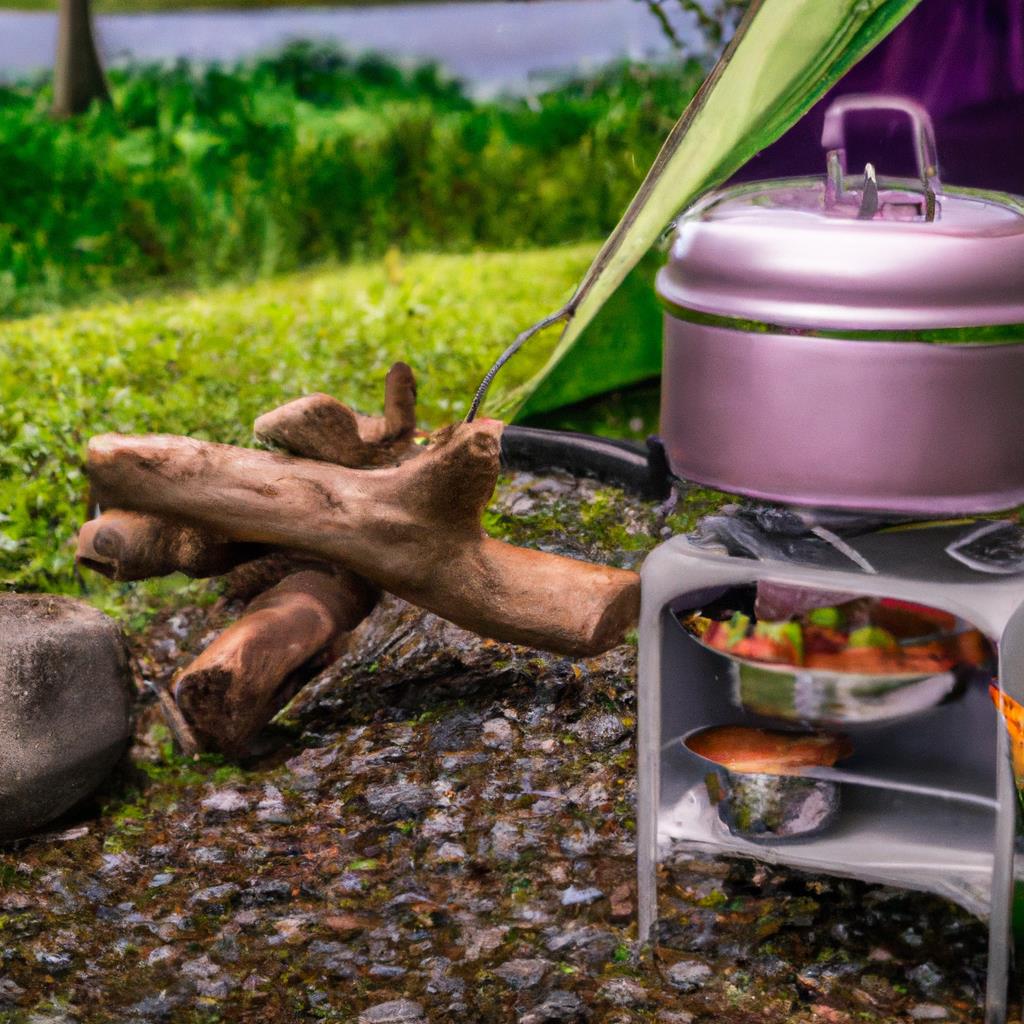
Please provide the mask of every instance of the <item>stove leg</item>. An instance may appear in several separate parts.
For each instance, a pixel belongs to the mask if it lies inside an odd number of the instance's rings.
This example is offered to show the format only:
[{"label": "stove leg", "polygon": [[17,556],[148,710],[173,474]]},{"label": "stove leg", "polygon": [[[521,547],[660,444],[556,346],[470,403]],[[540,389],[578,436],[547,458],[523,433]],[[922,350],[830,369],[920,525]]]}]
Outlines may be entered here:
[{"label": "stove leg", "polygon": [[1007,1017],[1007,1000],[1011,969],[1012,933],[1012,913],[1014,894],[1014,851],[1016,836],[1016,813],[1017,795],[1010,757],[1009,740],[1006,728],[1002,724],[998,731],[997,753],[998,763],[997,796],[999,807],[996,823],[991,905],[990,911],[985,1024],[1005,1024]]},{"label": "stove leg", "polygon": [[641,640],[639,654],[638,678],[637,768],[638,804],[637,827],[637,886],[638,940],[642,943],[652,941],[657,915],[658,818],[660,803],[661,692],[661,652],[663,636],[662,607],[644,599],[641,617]]},{"label": "stove leg", "polygon": [[[1008,990],[1011,976],[1013,944],[1014,858],[1017,828],[1018,795],[1011,749],[1011,737],[1006,722],[1001,720],[997,735],[997,793],[998,809],[994,840],[994,857],[989,927],[989,950],[985,1024],[1004,1024],[1007,1017]],[[1024,606],[1017,609],[1006,624],[999,645],[999,682],[1006,696],[1018,703],[1024,703],[1024,677],[1020,670],[1024,662]]]}]

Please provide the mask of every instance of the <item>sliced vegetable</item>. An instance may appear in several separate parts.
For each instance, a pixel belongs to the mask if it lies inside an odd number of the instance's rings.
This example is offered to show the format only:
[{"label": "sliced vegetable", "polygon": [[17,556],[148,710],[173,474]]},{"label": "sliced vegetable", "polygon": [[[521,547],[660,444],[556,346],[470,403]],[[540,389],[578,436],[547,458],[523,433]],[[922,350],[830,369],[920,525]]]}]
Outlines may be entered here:
[{"label": "sliced vegetable", "polygon": [[848,643],[850,648],[858,648],[867,647],[871,648],[892,649],[898,646],[896,638],[886,629],[876,626],[867,626],[852,631],[849,635]]},{"label": "sliced vegetable", "polygon": [[845,618],[839,607],[828,607],[811,609],[806,616],[808,623],[812,625],[832,629],[839,629],[845,624]]}]

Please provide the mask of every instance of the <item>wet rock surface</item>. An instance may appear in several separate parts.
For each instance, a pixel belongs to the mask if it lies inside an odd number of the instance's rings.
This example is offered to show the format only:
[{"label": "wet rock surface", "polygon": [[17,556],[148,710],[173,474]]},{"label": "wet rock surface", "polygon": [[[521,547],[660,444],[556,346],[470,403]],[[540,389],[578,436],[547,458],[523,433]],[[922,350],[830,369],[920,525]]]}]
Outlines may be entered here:
[{"label": "wet rock surface", "polygon": [[[630,644],[582,663],[476,638],[430,615],[389,598],[355,637],[347,653],[308,687],[265,734],[255,755],[241,766],[210,757],[188,762],[175,755],[152,702],[140,707],[131,759],[98,797],[46,836],[0,847],[0,1021],[165,1022],[172,1024],[335,1022],[534,1022],[781,1024],[944,1021],[980,1022],[985,962],[985,927],[942,899],[739,861],[720,861],[676,853],[664,869],[658,949],[640,948],[634,933],[634,647]],[[697,492],[668,518],[666,512],[587,482],[519,475],[504,483],[488,526],[517,540],[632,565],[666,530],[683,529],[714,498]],[[171,609],[133,642],[140,684],[168,678],[238,612],[236,605]]]},{"label": "wet rock surface", "polygon": [[96,788],[112,769],[128,745],[131,732],[130,708],[133,694],[124,637],[117,622],[83,602],[59,596],[0,593],[0,839],[24,835],[51,821]]}]

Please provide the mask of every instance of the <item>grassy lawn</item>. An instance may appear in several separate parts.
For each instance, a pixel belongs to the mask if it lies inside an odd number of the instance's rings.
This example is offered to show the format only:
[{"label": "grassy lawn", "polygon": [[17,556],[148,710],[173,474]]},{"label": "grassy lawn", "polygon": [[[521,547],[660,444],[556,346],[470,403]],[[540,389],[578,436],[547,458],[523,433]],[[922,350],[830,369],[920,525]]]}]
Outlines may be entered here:
[{"label": "grassy lawn", "polygon": [[[594,247],[588,244],[525,252],[399,257],[396,252],[376,263],[300,273],[244,287],[230,287],[69,311],[0,324],[0,352],[5,368],[0,387],[4,415],[0,431],[0,571],[7,588],[78,592],[73,563],[73,540],[85,512],[84,446],[91,435],[104,431],[181,433],[224,442],[248,443],[253,419],[260,413],[301,394],[322,389],[367,412],[379,411],[384,374],[393,360],[403,357],[418,375],[421,421],[437,426],[461,416],[482,373],[515,332],[563,300],[586,268]],[[119,605],[133,588],[103,584],[91,573],[87,584],[100,604]],[[520,379],[534,368],[541,354],[535,347],[506,369]]]}]

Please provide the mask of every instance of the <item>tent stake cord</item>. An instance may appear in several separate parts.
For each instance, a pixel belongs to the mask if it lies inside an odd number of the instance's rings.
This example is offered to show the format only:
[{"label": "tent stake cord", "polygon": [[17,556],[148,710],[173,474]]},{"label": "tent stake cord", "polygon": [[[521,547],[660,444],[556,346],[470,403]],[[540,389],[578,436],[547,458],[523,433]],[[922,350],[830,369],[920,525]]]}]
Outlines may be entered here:
[{"label": "tent stake cord", "polygon": [[502,353],[489,369],[479,385],[476,391],[465,419],[466,423],[473,422],[493,380],[502,367],[520,350],[522,346],[536,334],[559,321],[570,319],[574,311],[574,305],[568,304],[520,333],[515,339]]}]

